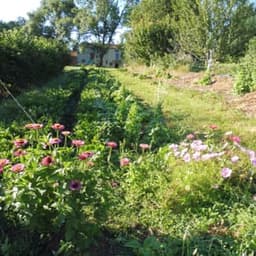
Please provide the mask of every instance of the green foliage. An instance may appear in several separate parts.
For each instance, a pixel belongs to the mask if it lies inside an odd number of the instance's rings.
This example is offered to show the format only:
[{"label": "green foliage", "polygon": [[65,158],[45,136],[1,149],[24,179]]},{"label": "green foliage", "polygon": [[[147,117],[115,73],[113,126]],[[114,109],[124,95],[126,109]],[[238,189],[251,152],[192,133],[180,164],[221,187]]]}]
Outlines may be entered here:
[{"label": "green foliage", "polygon": [[63,44],[53,40],[26,35],[23,30],[10,30],[8,31],[4,31],[0,33],[0,66],[1,80],[12,85],[11,91],[18,91],[38,82],[43,81],[55,75],[62,70],[67,61],[67,50]]},{"label": "green foliage", "polygon": [[159,57],[163,57],[169,53],[173,51],[174,45],[172,41],[172,32],[170,29],[170,18],[171,12],[169,13],[167,12],[171,10],[171,4],[164,0],[159,1],[153,0],[148,1],[141,1],[134,9],[131,15],[130,20],[130,25],[132,30],[127,36],[127,41],[125,45],[126,51],[126,58],[129,60],[133,60],[134,58],[147,64],[148,65],[154,63],[155,59]]},{"label": "green foliage", "polygon": [[199,84],[204,85],[210,85],[212,82],[212,76],[210,71],[206,71],[203,76],[199,81]]},{"label": "green foliage", "polygon": [[241,94],[250,92],[255,91],[256,87],[256,71],[255,67],[256,61],[255,63],[256,49],[256,40],[254,37],[249,43],[248,49],[244,58],[241,59],[241,62],[238,67],[237,70],[235,79],[234,90],[237,94]]},{"label": "green foliage", "polygon": [[33,12],[29,14],[29,19],[25,26],[25,29],[29,34],[37,36],[42,36],[48,38],[54,38],[61,41],[66,43],[70,43],[71,38],[71,34],[75,26],[73,21],[77,11],[76,7],[73,0],[66,0],[62,1],[56,0],[43,0],[39,8]]},{"label": "green foliage", "polygon": [[[8,126],[0,125],[0,208],[0,255],[85,255],[95,255],[95,251],[101,255],[115,255],[167,256],[212,255],[251,255],[255,250],[255,208],[256,180],[255,151],[247,146],[240,138],[231,132],[224,132],[226,127],[208,126],[204,120],[200,130],[193,131],[191,125],[189,135],[175,144],[171,142],[180,138],[176,133],[168,136],[171,130],[166,128],[161,105],[151,108],[147,107],[104,71],[96,69],[85,71],[77,68],[65,71],[63,79],[58,78],[38,92],[27,92],[19,97],[21,103],[25,98],[26,108],[36,105],[34,118],[42,122],[43,127],[37,130],[24,128],[25,120],[17,115],[17,111],[8,111],[9,100],[4,100],[0,107],[2,120],[8,120],[5,115],[9,116]],[[65,105],[70,103],[75,91],[80,87],[82,91],[73,110],[76,120],[72,127],[72,133],[64,137],[60,130],[53,129],[52,124],[67,114]],[[15,173],[14,165],[19,163],[24,164],[24,170]],[[71,144],[74,139],[84,140],[79,148]],[[49,140],[56,137],[62,138],[62,143],[51,144]],[[55,161],[44,164],[42,159],[48,155]],[[17,146],[17,139],[26,139],[27,143]],[[40,114],[39,110],[49,105],[49,110]],[[19,156],[13,153],[19,150],[27,152]],[[224,168],[228,168],[232,171],[226,173]],[[39,94],[42,98],[36,104]],[[144,88],[140,82],[139,89]],[[179,133],[186,132],[185,128]]]},{"label": "green foliage", "polygon": [[126,50],[126,54],[129,60],[137,59],[140,62],[149,65],[154,61],[156,57],[174,53],[178,60],[180,52],[193,58],[193,60],[199,61],[205,64],[209,58],[210,52],[213,52],[213,59],[220,61],[235,60],[244,55],[246,46],[251,38],[255,35],[256,21],[256,15],[254,5],[248,0],[236,0],[234,1],[220,0],[207,1],[191,0],[168,1],[164,0],[157,1],[153,0],[141,1],[134,9],[130,17],[130,25],[132,29],[127,35]]}]

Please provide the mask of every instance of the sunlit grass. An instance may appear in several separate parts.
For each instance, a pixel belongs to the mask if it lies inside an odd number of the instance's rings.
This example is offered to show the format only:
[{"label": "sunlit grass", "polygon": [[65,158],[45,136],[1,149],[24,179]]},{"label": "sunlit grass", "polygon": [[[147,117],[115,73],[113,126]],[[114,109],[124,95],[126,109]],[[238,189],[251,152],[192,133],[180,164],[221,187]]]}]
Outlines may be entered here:
[{"label": "sunlit grass", "polygon": [[184,135],[190,131],[195,131],[203,129],[204,127],[213,123],[217,125],[223,131],[231,130],[243,137],[245,143],[251,146],[255,144],[254,134],[255,130],[256,120],[245,116],[245,114],[233,108],[226,103],[222,97],[214,93],[206,92],[201,92],[184,88],[178,88],[174,85],[162,84],[146,79],[140,79],[139,76],[135,76],[125,70],[119,69],[108,69],[109,72],[124,85],[129,90],[148,105],[153,106],[160,102],[162,105],[165,116],[169,127],[179,130],[180,133]]}]

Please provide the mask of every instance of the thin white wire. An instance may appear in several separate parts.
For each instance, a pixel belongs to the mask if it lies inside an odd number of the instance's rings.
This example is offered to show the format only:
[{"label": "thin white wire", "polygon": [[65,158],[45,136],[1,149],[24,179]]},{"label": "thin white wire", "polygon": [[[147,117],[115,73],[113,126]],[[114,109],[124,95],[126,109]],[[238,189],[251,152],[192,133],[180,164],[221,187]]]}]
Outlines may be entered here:
[{"label": "thin white wire", "polygon": [[5,85],[1,80],[0,83],[6,91],[11,97],[20,109],[22,110],[32,123],[36,123],[35,122],[31,116],[25,109],[21,104],[14,96]]}]

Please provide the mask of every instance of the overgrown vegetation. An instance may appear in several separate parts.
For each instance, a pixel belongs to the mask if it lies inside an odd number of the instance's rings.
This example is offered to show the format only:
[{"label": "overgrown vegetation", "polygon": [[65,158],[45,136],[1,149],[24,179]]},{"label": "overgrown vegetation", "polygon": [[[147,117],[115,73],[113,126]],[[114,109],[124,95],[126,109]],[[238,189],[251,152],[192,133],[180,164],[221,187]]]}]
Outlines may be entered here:
[{"label": "overgrown vegetation", "polygon": [[20,91],[27,88],[33,84],[37,84],[50,78],[61,72],[64,66],[68,63],[67,48],[61,43],[57,41],[41,37],[37,37],[29,35],[20,30],[5,30],[0,33],[0,72],[1,76],[0,78],[2,82],[9,85],[11,91]]},{"label": "overgrown vegetation", "polygon": [[[14,118],[14,104],[7,99],[1,107],[2,124],[0,131],[1,208],[1,223],[0,250],[3,255],[23,255],[29,253],[33,255],[190,255],[250,255],[256,250],[254,233],[255,225],[255,153],[252,143],[239,136],[238,131],[228,131],[231,114],[226,111],[225,123],[218,126],[203,119],[198,126],[167,128],[161,110],[166,108],[166,101],[161,107],[156,100],[154,108],[148,107],[105,71],[94,69],[86,71],[76,68],[66,70],[64,76],[38,91],[27,92],[17,98],[27,110],[33,106],[29,112],[37,123],[27,124],[25,115]],[[70,108],[74,107],[75,122],[69,131],[65,131],[65,105],[70,104]],[[75,107],[71,99],[82,83],[85,83]],[[173,111],[171,127],[185,121],[184,118],[179,119]],[[38,95],[43,99],[34,104],[38,97],[28,97]],[[127,87],[136,92],[126,80]],[[182,100],[186,99],[184,94]]]},{"label": "overgrown vegetation", "polygon": [[244,58],[242,58],[237,69],[236,80],[234,87],[235,92],[239,94],[242,94],[250,92],[255,91],[256,87],[256,71],[255,66],[256,46],[256,38],[253,38],[249,43],[248,49]]}]

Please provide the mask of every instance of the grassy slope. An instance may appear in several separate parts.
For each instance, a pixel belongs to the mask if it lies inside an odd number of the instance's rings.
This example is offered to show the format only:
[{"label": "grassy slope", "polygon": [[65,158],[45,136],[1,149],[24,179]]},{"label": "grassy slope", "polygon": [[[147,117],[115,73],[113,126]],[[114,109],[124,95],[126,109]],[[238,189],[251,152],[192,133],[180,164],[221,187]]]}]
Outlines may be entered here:
[{"label": "grassy slope", "polygon": [[195,91],[188,89],[180,89],[164,84],[159,87],[158,84],[154,84],[150,79],[141,79],[121,69],[109,69],[108,71],[128,89],[147,104],[151,105],[155,105],[159,102],[162,103],[163,110],[169,127],[175,129],[182,137],[189,132],[196,131],[200,131],[211,124],[216,124],[224,132],[230,130],[242,137],[242,141],[248,146],[253,147],[256,141],[253,135],[255,130],[256,120],[248,118],[242,113],[228,106],[221,97],[213,93]]}]

